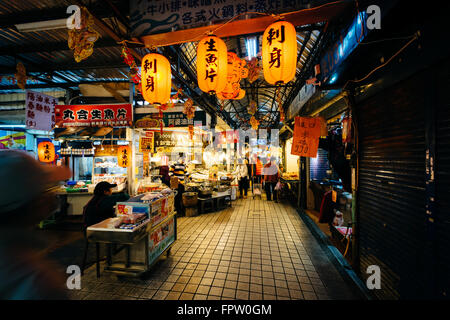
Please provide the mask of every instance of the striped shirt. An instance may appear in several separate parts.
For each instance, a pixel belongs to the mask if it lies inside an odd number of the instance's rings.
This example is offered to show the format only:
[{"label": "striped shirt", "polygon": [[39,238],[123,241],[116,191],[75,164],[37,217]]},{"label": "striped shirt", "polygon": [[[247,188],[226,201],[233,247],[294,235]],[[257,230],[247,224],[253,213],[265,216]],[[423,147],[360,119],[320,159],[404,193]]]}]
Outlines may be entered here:
[{"label": "striped shirt", "polygon": [[177,164],[173,164],[170,168],[169,176],[174,176],[178,178],[180,182],[180,183],[184,183],[184,181],[186,173],[186,165],[181,163],[175,163]]}]

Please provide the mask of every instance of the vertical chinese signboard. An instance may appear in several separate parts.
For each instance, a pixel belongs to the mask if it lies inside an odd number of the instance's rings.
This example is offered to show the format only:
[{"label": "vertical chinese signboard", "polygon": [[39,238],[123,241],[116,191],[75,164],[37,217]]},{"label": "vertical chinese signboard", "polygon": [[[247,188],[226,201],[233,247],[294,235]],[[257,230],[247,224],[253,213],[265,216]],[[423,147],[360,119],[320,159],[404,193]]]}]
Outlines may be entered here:
[{"label": "vertical chinese signboard", "polygon": [[80,126],[84,127],[95,126],[132,126],[132,117],[133,117],[131,104],[110,104],[108,105],[58,105],[55,110],[56,125],[60,127],[67,127]]},{"label": "vertical chinese signboard", "polygon": [[293,139],[291,154],[304,157],[310,157],[314,158],[317,156],[319,141],[320,135],[321,137],[322,119],[320,118],[295,117],[295,123]]},{"label": "vertical chinese signboard", "polygon": [[27,129],[31,129],[49,131],[53,130],[55,123],[55,106],[57,102],[56,98],[37,92],[26,90],[26,125]]},{"label": "vertical chinese signboard", "polygon": [[142,153],[142,152],[145,153],[151,152],[153,151],[154,143],[154,138],[152,135],[151,137],[145,136],[146,137],[141,137],[139,143],[139,152]]}]

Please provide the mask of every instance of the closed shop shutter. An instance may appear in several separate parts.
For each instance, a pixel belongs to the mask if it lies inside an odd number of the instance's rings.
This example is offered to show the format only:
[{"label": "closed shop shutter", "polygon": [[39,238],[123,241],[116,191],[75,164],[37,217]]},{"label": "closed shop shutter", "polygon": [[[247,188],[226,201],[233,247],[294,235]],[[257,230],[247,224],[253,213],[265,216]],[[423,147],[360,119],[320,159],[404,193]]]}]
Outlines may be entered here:
[{"label": "closed shop shutter", "polygon": [[359,129],[359,197],[360,263],[361,278],[366,279],[369,275],[365,273],[369,265],[378,265],[381,270],[381,290],[374,290],[374,294],[383,299],[392,299],[422,296],[424,284],[425,218],[426,197],[425,192],[425,137],[424,86],[420,75],[416,75],[358,104],[356,109]]},{"label": "closed shop shutter", "polygon": [[437,255],[436,260],[437,272],[436,276],[438,289],[437,294],[442,297],[446,295],[447,299],[450,295],[450,196],[450,101],[448,94],[450,91],[450,61],[445,64],[441,64],[436,71],[437,77],[436,140],[436,217],[435,222]]}]

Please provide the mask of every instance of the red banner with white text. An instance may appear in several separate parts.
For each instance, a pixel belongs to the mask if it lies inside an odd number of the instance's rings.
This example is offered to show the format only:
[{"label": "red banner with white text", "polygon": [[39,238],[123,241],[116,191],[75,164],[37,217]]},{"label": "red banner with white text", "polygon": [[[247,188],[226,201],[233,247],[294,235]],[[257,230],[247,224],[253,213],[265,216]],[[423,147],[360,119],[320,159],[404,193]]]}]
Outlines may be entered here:
[{"label": "red banner with white text", "polygon": [[56,105],[55,110],[56,125],[59,127],[71,127],[108,126],[119,127],[132,126],[133,117],[131,104],[94,104],[92,105]]}]

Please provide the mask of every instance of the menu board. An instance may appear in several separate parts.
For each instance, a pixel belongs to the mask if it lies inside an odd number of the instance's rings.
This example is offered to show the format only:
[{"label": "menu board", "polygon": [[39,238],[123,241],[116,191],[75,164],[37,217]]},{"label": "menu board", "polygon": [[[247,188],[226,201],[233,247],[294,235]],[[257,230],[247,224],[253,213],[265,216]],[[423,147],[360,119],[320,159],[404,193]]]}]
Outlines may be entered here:
[{"label": "menu board", "polygon": [[53,130],[55,123],[55,105],[57,105],[57,99],[47,95],[37,92],[26,90],[26,128],[40,130],[49,131]]}]

